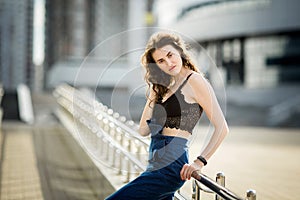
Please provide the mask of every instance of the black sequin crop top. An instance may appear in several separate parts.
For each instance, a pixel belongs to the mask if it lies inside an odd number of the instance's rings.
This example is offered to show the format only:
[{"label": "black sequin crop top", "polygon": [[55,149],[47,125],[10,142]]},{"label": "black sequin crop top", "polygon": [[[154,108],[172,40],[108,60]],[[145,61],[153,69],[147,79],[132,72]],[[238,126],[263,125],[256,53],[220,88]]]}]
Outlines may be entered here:
[{"label": "black sequin crop top", "polygon": [[189,103],[185,101],[184,96],[181,91],[182,88],[186,83],[192,74],[189,74],[185,81],[179,87],[176,92],[171,95],[168,99],[163,102],[161,101],[156,103],[154,107],[152,118],[156,121],[156,123],[164,127],[170,128],[174,128],[187,131],[192,134],[192,131],[200,118],[203,111],[202,107],[197,103]]}]

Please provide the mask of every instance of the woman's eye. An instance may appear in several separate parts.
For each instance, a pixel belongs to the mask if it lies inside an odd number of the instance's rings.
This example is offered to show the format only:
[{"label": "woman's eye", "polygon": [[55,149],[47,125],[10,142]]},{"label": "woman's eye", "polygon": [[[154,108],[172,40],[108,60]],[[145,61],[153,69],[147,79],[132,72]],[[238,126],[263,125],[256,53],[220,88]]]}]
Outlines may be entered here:
[{"label": "woman's eye", "polygon": [[168,58],[171,58],[173,54],[171,52],[169,55],[168,53]]}]

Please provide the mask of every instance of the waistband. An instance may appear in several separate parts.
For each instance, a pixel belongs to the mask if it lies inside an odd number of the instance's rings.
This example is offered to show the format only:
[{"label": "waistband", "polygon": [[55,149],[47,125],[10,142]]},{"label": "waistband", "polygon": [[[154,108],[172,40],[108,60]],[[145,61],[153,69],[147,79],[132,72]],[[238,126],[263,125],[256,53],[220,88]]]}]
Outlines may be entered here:
[{"label": "waistband", "polygon": [[188,140],[184,138],[180,137],[172,136],[168,136],[160,134],[156,134],[156,135],[151,137],[151,138],[153,142],[160,141],[164,141],[165,145],[169,144],[170,143],[178,145],[181,145],[186,146],[188,142]]},{"label": "waistband", "polygon": [[162,134],[163,126],[154,122],[156,121],[152,119],[151,120],[147,120],[148,127],[150,128],[151,135],[151,139],[155,141],[156,140],[164,140],[167,144],[171,142],[175,144],[182,144],[186,145],[188,142],[189,141],[185,138],[173,136],[169,136],[165,135]]}]

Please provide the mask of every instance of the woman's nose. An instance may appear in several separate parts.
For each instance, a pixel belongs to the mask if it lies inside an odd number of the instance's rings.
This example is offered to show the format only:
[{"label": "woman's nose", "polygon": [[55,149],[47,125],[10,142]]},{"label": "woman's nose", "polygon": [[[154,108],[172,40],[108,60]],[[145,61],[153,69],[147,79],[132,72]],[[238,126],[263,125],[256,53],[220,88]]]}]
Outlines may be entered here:
[{"label": "woman's nose", "polygon": [[170,59],[166,59],[166,62],[167,66],[171,66],[172,63]]}]

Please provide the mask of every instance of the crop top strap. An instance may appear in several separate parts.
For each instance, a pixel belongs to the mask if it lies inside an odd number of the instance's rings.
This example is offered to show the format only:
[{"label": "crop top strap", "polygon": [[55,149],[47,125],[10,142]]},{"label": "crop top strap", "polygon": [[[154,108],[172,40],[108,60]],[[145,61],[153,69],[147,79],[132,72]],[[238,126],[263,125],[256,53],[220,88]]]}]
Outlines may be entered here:
[{"label": "crop top strap", "polygon": [[188,80],[191,76],[193,73],[189,74],[185,80],[181,85],[179,89],[180,89],[186,84]]},{"label": "crop top strap", "polygon": [[186,79],[187,82],[188,80],[193,73],[192,73],[188,75]]}]

